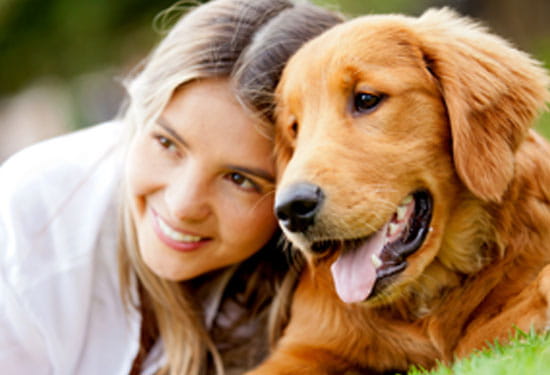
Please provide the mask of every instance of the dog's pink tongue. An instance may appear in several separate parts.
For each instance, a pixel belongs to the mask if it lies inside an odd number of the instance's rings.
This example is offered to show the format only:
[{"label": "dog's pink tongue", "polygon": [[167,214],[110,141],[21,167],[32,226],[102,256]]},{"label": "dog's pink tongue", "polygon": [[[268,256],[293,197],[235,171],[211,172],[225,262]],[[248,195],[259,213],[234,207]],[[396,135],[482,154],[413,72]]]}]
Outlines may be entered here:
[{"label": "dog's pink tongue", "polygon": [[346,303],[359,302],[364,301],[370,294],[376,280],[376,269],[371,260],[373,254],[380,255],[385,242],[385,235],[387,231],[387,223],[377,232],[356,249],[345,250],[331,266],[331,270],[335,285],[336,291],[341,300]]}]

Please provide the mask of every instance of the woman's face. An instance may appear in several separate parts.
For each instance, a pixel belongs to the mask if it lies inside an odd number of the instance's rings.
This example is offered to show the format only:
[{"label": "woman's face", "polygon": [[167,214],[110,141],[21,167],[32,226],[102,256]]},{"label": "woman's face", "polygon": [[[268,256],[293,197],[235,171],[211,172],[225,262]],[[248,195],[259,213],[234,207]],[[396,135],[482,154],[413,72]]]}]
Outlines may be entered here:
[{"label": "woman's face", "polygon": [[133,220],[136,227],[140,253],[147,266],[158,276],[175,281],[187,280],[210,271],[242,261],[260,249],[272,236],[276,228],[276,221],[273,214],[274,164],[272,156],[272,142],[260,134],[254,122],[235,99],[227,79],[208,79],[190,83],[176,91],[157,122],[138,133],[131,144],[127,164],[127,176]]}]

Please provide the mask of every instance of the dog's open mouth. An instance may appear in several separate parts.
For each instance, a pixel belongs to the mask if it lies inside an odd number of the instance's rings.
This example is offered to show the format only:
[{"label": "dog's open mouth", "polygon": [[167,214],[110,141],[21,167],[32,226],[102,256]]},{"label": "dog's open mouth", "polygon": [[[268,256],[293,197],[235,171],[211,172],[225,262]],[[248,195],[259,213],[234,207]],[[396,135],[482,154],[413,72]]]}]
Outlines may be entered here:
[{"label": "dog's open mouth", "polygon": [[344,302],[349,303],[363,301],[373,297],[390,284],[395,277],[407,267],[406,258],[419,249],[428,233],[432,214],[432,198],[428,191],[422,190],[409,195],[401,202],[389,221],[384,224],[378,231],[365,238],[340,241],[325,241],[313,244],[312,248],[317,251],[337,246],[341,251],[340,255],[332,265],[331,269],[337,293]]}]

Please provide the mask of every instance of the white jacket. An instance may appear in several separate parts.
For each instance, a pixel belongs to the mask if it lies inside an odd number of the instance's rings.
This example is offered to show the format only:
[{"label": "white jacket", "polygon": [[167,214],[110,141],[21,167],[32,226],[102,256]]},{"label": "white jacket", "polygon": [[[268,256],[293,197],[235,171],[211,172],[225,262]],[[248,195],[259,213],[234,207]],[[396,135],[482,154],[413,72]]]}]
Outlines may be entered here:
[{"label": "white jacket", "polygon": [[141,317],[135,311],[128,314],[120,298],[117,259],[117,216],[116,199],[121,177],[120,138],[121,124],[112,122],[93,127],[37,144],[16,154],[0,167],[0,373],[12,375],[37,375],[44,374],[69,375],[127,374],[138,350]]}]

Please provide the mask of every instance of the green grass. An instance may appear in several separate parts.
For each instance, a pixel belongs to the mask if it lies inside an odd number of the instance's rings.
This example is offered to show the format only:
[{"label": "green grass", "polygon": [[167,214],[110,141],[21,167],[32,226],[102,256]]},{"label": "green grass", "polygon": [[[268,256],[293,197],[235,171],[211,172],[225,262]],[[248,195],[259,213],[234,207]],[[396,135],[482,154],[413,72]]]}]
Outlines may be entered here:
[{"label": "green grass", "polygon": [[407,375],[536,375],[550,374],[550,332],[543,335],[536,335],[534,332],[526,333],[518,331],[509,345],[503,345],[496,343],[491,345],[489,349],[478,351],[468,357],[456,362],[451,367],[441,366],[431,371],[413,368]]},{"label": "green grass", "polygon": [[550,139],[550,111],[547,111],[542,114],[538,119],[535,125],[535,128],[537,131],[548,139]]}]

